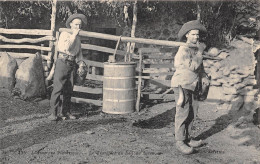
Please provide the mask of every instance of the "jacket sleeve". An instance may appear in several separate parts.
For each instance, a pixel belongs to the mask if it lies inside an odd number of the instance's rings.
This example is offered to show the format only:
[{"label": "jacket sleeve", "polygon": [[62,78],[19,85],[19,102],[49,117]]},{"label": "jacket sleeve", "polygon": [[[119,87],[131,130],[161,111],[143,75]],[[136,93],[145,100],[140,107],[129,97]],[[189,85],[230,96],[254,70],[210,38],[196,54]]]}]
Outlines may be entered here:
[{"label": "jacket sleeve", "polygon": [[193,58],[191,53],[192,52],[190,52],[188,47],[183,47],[181,46],[178,51],[175,58],[175,67],[183,67],[189,70],[193,71],[197,70],[200,65],[201,65],[202,57],[201,55],[201,59],[200,61],[200,57],[194,56]]}]

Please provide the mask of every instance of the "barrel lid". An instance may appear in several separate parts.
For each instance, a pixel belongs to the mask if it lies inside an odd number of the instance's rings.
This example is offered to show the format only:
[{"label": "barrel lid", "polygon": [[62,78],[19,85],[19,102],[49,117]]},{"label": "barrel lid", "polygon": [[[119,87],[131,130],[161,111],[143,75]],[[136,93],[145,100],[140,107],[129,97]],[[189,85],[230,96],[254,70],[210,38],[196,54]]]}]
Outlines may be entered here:
[{"label": "barrel lid", "polygon": [[137,63],[135,62],[118,62],[112,63],[106,62],[103,64],[110,65],[134,65]]}]

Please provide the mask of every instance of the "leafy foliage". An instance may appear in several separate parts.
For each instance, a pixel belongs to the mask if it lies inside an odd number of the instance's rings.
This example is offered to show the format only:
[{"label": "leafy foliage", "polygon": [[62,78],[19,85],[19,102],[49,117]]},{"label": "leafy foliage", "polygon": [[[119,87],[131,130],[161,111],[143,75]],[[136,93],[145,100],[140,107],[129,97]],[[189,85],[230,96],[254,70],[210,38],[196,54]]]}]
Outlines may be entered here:
[{"label": "leafy foliage", "polygon": [[144,2],[139,2],[138,9],[138,16],[140,21],[143,22],[150,22],[157,18],[160,19],[160,17],[163,13],[167,13],[169,17],[173,17],[176,18],[178,23],[182,24],[190,20],[195,19],[196,19],[196,3],[192,1],[181,1],[183,2],[177,1],[167,1],[163,2],[155,1],[148,2],[150,3]]},{"label": "leafy foliage", "polygon": [[[215,46],[228,45],[233,38],[238,34],[253,37],[256,31],[259,27],[256,26],[256,18],[260,16],[260,5],[258,0],[244,0],[224,1],[138,1],[138,23],[146,24],[148,25],[152,22],[159,22],[162,14],[167,14],[169,18],[175,18],[177,23],[181,25],[186,22],[197,18],[197,5],[199,5],[201,9],[201,20],[208,30],[208,33],[205,39],[210,46]],[[100,18],[113,19],[117,20],[117,25],[120,27],[130,27],[133,15],[132,11],[133,1],[113,1],[109,0],[97,1],[92,1],[75,0],[71,1],[58,1],[57,6],[57,10],[56,25],[64,24],[67,18],[74,13],[83,13],[88,17],[90,21]],[[51,9],[52,5],[51,0],[46,1],[0,1],[0,24],[2,20],[1,26],[5,28],[33,28],[50,29]],[[127,23],[124,19],[124,6],[128,6],[129,19]]]},{"label": "leafy foliage", "polygon": [[212,1],[206,2],[200,2],[199,4],[202,10],[201,16],[202,14],[202,22],[205,24],[208,31],[207,37],[210,45],[214,46],[229,45],[231,40],[237,35],[245,35],[250,37],[254,36],[257,29],[255,23],[252,22],[251,19],[257,17],[257,14],[260,12],[259,7],[259,1],[256,0],[252,1],[242,0],[237,1],[222,1],[210,2]]},{"label": "leafy foliage", "polygon": [[2,26],[6,28],[33,28],[39,28],[48,29],[50,25],[51,7],[51,1],[1,1],[0,4],[1,8],[1,12],[0,17],[2,21]]}]

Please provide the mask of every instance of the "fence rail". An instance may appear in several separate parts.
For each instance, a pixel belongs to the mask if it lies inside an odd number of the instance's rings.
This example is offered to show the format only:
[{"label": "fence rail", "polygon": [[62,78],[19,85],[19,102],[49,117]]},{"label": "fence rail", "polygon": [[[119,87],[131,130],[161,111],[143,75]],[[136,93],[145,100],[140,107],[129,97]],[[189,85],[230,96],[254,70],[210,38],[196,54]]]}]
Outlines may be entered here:
[{"label": "fence rail", "polygon": [[42,51],[51,51],[51,47],[33,46],[35,45],[14,45],[10,44],[8,45],[0,45],[0,48],[5,49],[32,49]]},{"label": "fence rail", "polygon": [[[43,60],[44,76],[47,77],[49,73],[49,69],[52,63],[54,42],[56,41],[56,37],[53,36],[53,32],[52,30],[30,29],[8,29],[0,28],[0,39],[3,43],[4,44],[0,45],[0,49],[4,50],[11,56],[17,59],[25,59],[27,58],[36,55],[32,52],[40,52],[41,55]],[[14,35],[20,35],[18,36],[25,35],[21,37],[23,38],[15,38],[16,36]],[[8,37],[4,35],[2,34],[8,34]],[[44,44],[47,44],[48,42],[48,46],[44,46]],[[24,36],[26,35],[30,36],[28,37]],[[16,50],[13,52],[11,51]]]},{"label": "fence rail", "polygon": [[[114,49],[105,47],[99,46],[88,44],[81,44],[82,49],[85,49],[98,51],[102,52],[109,53],[113,54],[115,50]],[[121,50],[117,50],[116,54],[118,55],[125,56],[125,52]]]},{"label": "fence rail", "polygon": [[47,35],[52,36],[52,32],[51,30],[47,30],[31,29],[8,29],[0,28],[0,33],[7,34],[13,34],[28,35]]},{"label": "fence rail", "polygon": [[50,36],[46,36],[39,38],[33,39],[35,38],[30,38],[14,39],[10,39],[5,37],[1,35],[0,36],[0,40],[7,43],[26,43],[24,42],[31,43],[38,43],[46,41],[54,41],[55,39],[54,37]]}]

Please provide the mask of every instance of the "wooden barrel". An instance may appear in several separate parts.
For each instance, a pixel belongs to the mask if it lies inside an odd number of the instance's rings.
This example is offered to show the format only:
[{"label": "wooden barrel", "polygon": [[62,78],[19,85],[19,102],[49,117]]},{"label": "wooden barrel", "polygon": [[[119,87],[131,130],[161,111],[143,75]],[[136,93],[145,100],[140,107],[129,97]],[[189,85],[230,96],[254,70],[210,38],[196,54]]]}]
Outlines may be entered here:
[{"label": "wooden barrel", "polygon": [[103,112],[113,114],[124,114],[131,113],[135,111],[136,91],[135,73],[136,63],[132,62],[129,62],[125,63],[121,62],[119,63],[104,63],[104,68],[103,89]]}]

